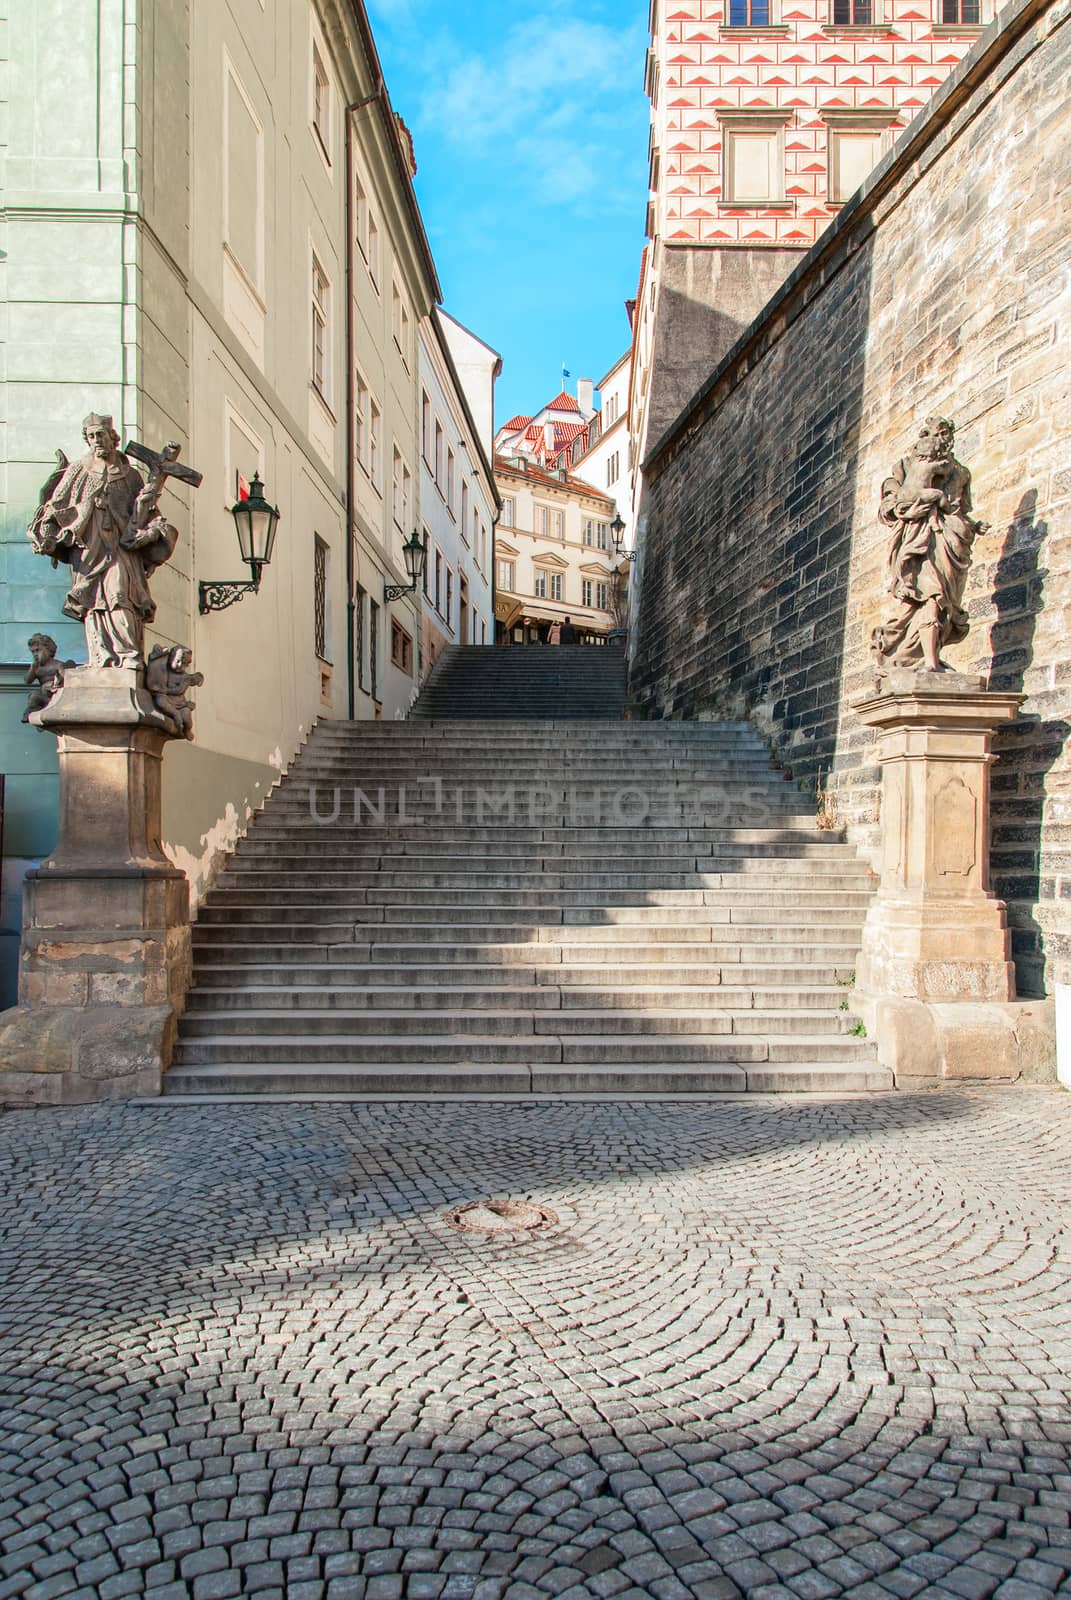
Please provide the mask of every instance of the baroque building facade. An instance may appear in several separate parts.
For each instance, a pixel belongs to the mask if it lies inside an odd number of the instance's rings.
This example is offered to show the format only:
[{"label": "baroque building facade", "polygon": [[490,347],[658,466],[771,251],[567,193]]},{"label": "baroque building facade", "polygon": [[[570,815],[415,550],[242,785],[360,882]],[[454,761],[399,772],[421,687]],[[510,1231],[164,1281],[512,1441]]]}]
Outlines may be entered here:
[{"label": "baroque building facade", "polygon": [[633,377],[629,419],[637,515],[643,517],[639,469],[647,454],[799,261],[950,73],[991,18],[988,0],[652,0],[646,85],[651,104],[650,190],[647,235],[633,325]]},{"label": "baroque building facade", "polygon": [[[51,848],[55,827],[55,742],[21,723],[27,636],[41,630],[55,637],[61,659],[85,660],[81,627],[62,618],[64,580],[30,551],[24,533],[58,446],[73,454],[87,411],[110,411],[122,436],[157,448],[172,438],[205,479],[199,492],[168,489],[165,510],[180,532],[175,558],[156,577],[150,643],[189,645],[206,683],[197,693],[197,741],[172,750],[165,768],[164,844],[199,896],[319,717],[402,717],[419,687],[419,652],[391,648],[396,632],[421,640],[422,587],[388,604],[384,587],[406,585],[403,544],[420,524],[420,343],[442,295],[413,187],[413,144],[392,107],[362,0],[194,0],[186,7],[145,0],[134,23],[125,0],[29,7],[8,36],[9,123],[4,154],[7,349],[1,545],[6,595],[0,629],[5,791],[4,995],[10,999],[22,873]],[[238,482],[257,471],[282,515],[274,556],[257,593],[221,612],[198,612],[202,581],[245,578],[229,510]],[[446,365],[443,378],[453,412],[465,407],[457,371]],[[408,471],[409,507],[395,495],[395,459]],[[490,472],[483,471],[483,514],[490,515]]]}]

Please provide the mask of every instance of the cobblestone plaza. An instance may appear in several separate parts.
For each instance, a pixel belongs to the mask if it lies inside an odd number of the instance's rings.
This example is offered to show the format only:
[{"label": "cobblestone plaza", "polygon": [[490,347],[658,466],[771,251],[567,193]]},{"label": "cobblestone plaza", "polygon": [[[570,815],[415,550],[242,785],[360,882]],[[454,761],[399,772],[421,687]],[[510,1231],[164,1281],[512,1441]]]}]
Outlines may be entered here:
[{"label": "cobblestone plaza", "polygon": [[[1068,1326],[1071,1100],[1054,1090],[1017,1090],[801,1100],[762,1097],[667,1103],[223,1104],[8,1113],[1,1119],[3,1228],[0,1596],[268,1596],[535,1600],[542,1595],[778,1600],[936,1596],[1014,1600],[1071,1592],[1071,1333]],[[529,1233],[460,1231],[448,1213],[473,1201],[510,1198],[550,1208],[551,1225]]]}]

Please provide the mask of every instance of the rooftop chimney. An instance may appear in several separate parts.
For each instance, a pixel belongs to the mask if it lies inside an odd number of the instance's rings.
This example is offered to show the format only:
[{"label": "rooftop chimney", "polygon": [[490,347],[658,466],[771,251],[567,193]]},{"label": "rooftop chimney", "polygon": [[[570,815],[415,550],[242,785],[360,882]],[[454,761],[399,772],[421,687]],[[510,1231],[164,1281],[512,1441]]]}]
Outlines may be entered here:
[{"label": "rooftop chimney", "polygon": [[585,420],[589,420],[594,413],[594,385],[592,380],[586,378],[578,380],[577,389],[577,399],[580,410]]}]

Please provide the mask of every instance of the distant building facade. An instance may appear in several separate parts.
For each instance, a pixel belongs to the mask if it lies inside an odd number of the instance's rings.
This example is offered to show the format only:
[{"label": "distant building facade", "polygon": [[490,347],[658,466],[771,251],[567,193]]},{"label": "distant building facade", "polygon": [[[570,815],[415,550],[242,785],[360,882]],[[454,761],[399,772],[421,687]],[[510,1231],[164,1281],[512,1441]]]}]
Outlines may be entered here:
[{"label": "distant building facade", "polygon": [[[420,460],[420,526],[427,552],[424,571],[420,647],[422,675],[427,676],[445,645],[485,645],[494,643],[493,586],[494,527],[499,504],[489,454],[493,441],[476,420],[477,413],[487,422],[493,408],[494,381],[501,367],[501,358],[459,324],[435,311],[420,324],[421,437]],[[392,623],[392,651],[409,647],[397,622]],[[467,382],[462,381],[456,359],[460,358]]]},{"label": "distant building facade", "polygon": [[634,374],[630,427],[637,462],[647,453],[794,266],[971,46],[990,18],[992,0],[672,0],[653,0],[647,78],[652,118],[648,238],[634,320]]},{"label": "distant building facade", "polygon": [[553,625],[571,619],[584,642],[601,643],[615,624],[610,525],[615,514],[614,499],[561,466],[549,470],[520,453],[510,456],[496,455],[495,473],[501,508],[496,544],[496,639],[517,644],[545,642]]}]

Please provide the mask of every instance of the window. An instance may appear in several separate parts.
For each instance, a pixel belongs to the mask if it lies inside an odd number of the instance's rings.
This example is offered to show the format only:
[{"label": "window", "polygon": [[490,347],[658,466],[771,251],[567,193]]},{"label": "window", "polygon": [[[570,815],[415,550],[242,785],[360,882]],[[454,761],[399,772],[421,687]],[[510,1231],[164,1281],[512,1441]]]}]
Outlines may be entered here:
[{"label": "window", "polygon": [[330,85],[327,71],[317,44],[314,41],[312,51],[312,125],[324,155],[330,162]]},{"label": "window", "polygon": [[604,582],[599,582],[596,586],[596,597],[598,609],[605,610],[609,609],[608,600],[608,585]]},{"label": "window", "polygon": [[424,459],[430,467],[433,461],[433,417],[431,401],[426,391],[422,391],[422,448]]},{"label": "window", "polygon": [[396,445],[392,450],[392,511],[395,522],[400,526],[404,526],[405,518],[403,514],[403,487],[402,478],[403,468],[402,457]]},{"label": "window", "polygon": [[374,701],[379,701],[379,633],[380,605],[374,601],[370,601],[370,628],[369,632],[370,680],[371,695]]},{"label": "window", "polygon": [[370,215],[367,193],[360,178],[355,178],[355,208],[357,243],[367,263],[368,253],[368,235]]},{"label": "window", "polygon": [[498,564],[498,588],[512,593],[515,589],[515,565],[513,561],[500,560]]},{"label": "window", "polygon": [[453,628],[453,599],[454,577],[452,569],[446,568],[446,575],[445,600],[444,618],[448,628]]},{"label": "window", "polygon": [[264,172],[263,129],[250,100],[229,61],[226,66],[224,136],[225,168],[224,199],[224,232],[228,249],[254,287],[261,289],[263,280],[264,236],[263,224]]},{"label": "window", "polygon": [[467,544],[469,541],[469,491],[467,483],[463,483],[461,489],[460,529],[462,537]]},{"label": "window", "polygon": [[556,573],[551,576],[550,589],[550,595],[552,600],[561,601],[563,598],[563,575],[560,573]]},{"label": "window", "polygon": [[412,478],[409,470],[403,461],[402,474],[402,514],[401,523],[403,530],[408,533],[413,503],[412,496]]},{"label": "window", "polygon": [[514,497],[503,497],[502,507],[499,519],[500,526],[515,527],[516,503]]},{"label": "window", "polygon": [[[431,598],[431,563],[426,557],[423,568],[423,591],[426,598]],[[430,534],[428,529],[424,526],[423,533],[424,548],[426,553],[430,550]]]},{"label": "window", "polygon": [[401,312],[402,306],[401,295],[397,283],[392,283],[392,333],[397,347],[401,352]]},{"label": "window", "polygon": [[597,527],[596,538],[597,548],[602,551],[608,550],[609,544],[609,526],[604,522],[598,522]]},{"label": "window", "polygon": [[312,262],[312,382],[318,393],[327,401],[329,394],[329,330],[330,284],[318,260],[313,255]]},{"label": "window", "polygon": [[357,664],[359,689],[367,691],[368,683],[366,657],[366,629],[365,624],[368,596],[367,591],[358,583],[355,598],[355,652]]},{"label": "window", "polygon": [[729,0],[729,26],[734,27],[754,28],[771,26],[772,21],[771,0]]},{"label": "window", "polygon": [[594,531],[595,525],[593,519],[585,519],[583,525],[583,542],[586,547],[594,547]]},{"label": "window", "polygon": [[408,371],[410,364],[410,350],[411,346],[410,325],[410,318],[407,308],[403,302],[401,309],[401,338],[400,345],[403,362]]},{"label": "window", "polygon": [[537,570],[535,574],[534,585],[534,593],[537,598],[547,598],[547,584],[548,574],[542,570]]},{"label": "window", "polygon": [[481,617],[480,624],[480,641],[481,645],[486,645],[486,623]]},{"label": "window", "polygon": [[314,637],[316,654],[321,661],[329,664],[328,641],[329,637],[328,616],[328,592],[329,548],[319,536],[314,535]]},{"label": "window", "polygon": [[412,675],[413,667],[413,638],[397,621],[392,618],[391,631],[391,661],[394,666],[408,675]]},{"label": "window", "polygon": [[442,588],[443,564],[441,551],[437,549],[435,556],[435,577],[434,600],[435,608],[441,615],[442,607]]},{"label": "window", "polygon": [[559,539],[564,540],[565,534],[565,515],[563,510],[555,510],[553,514],[553,528],[554,536]]},{"label": "window", "polygon": [[369,211],[367,234],[367,243],[366,258],[370,274],[374,284],[378,285],[380,264],[379,230],[374,218]]},{"label": "window", "polygon": [[865,130],[831,129],[829,136],[829,199],[834,202],[844,202],[863,184],[884,153],[886,137],[881,131]]},{"label": "window", "polygon": [[480,520],[480,564],[485,572],[487,568],[488,546],[488,540],[487,525]]},{"label": "window", "polygon": [[942,0],[941,11],[941,23],[946,26],[980,26],[982,22],[981,7],[981,0]]},{"label": "window", "polygon": [[785,199],[784,125],[792,113],[760,113],[754,116],[738,115],[734,118],[726,115],[721,118],[725,130],[723,164],[723,199],[726,203],[742,205],[780,203]]},{"label": "window", "polygon": [[381,455],[380,442],[381,412],[375,401],[370,399],[369,408],[369,448],[368,473],[373,485],[377,490],[381,490]]},{"label": "window", "polygon": [[876,21],[874,0],[833,0],[832,9],[832,21],[835,26],[862,26],[871,25]]},{"label": "window", "polygon": [[447,453],[446,498],[447,506],[452,516],[454,509],[455,483],[455,458],[453,450],[448,448]]},{"label": "window", "polygon": [[615,451],[607,458],[607,485],[611,486],[618,481],[620,474],[620,451]]},{"label": "window", "polygon": [[444,436],[441,424],[436,420],[435,428],[434,474],[437,487],[442,493],[444,485]]},{"label": "window", "polygon": [[592,607],[593,603],[593,599],[594,585],[592,580],[586,579],[582,581],[582,602],[585,607]]},{"label": "window", "polygon": [[604,551],[608,549],[608,527],[606,523],[592,518],[584,520],[583,531],[583,542],[585,546],[597,548]]},{"label": "window", "polygon": [[539,536],[549,537],[550,527],[550,508],[546,506],[536,506],[535,511],[535,531]]},{"label": "window", "polygon": [[603,421],[604,430],[610,428],[616,420],[619,412],[620,401],[618,396],[614,395],[609,398],[604,406]]},{"label": "window", "polygon": [[369,390],[359,371],[355,379],[354,405],[355,409],[355,433],[354,446],[357,461],[367,473],[368,470],[369,426]]}]

